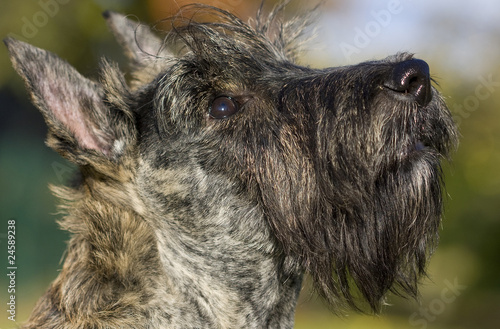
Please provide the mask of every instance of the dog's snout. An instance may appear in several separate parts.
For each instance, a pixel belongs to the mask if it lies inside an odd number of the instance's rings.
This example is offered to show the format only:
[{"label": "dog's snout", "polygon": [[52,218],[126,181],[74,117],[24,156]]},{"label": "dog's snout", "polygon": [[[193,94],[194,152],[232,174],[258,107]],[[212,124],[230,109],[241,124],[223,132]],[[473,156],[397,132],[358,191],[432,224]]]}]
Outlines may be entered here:
[{"label": "dog's snout", "polygon": [[426,106],[431,101],[432,97],[431,85],[429,67],[425,61],[418,59],[412,59],[398,63],[393,69],[392,74],[385,83],[384,86],[393,91],[408,98],[412,97],[420,106]]}]

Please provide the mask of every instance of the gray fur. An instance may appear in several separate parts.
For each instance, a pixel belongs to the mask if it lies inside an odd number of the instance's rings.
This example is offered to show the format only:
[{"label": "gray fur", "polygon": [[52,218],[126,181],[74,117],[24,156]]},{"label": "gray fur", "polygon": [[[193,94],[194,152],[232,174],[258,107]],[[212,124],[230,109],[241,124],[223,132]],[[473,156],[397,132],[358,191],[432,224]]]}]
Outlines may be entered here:
[{"label": "gray fur", "polygon": [[[87,80],[56,55],[10,38],[5,40],[13,62],[49,126],[48,145],[79,166],[80,183],[73,187],[54,187],[66,215],[60,225],[72,234],[61,273],[44,295],[23,328],[291,328],[304,273],[309,272],[317,290],[335,310],[345,305],[358,309],[378,311],[389,291],[412,296],[417,295],[417,282],[436,243],[441,213],[441,161],[456,144],[457,132],[439,92],[430,86],[426,65],[406,53],[349,67],[313,69],[295,64],[305,18],[282,23],[279,8],[268,17],[260,14],[252,27],[220,9],[199,5],[184,8],[179,15],[171,19],[173,29],[160,38],[143,26],[117,13],[105,12],[108,23],[131,61],[132,79],[128,84],[116,64],[102,61],[100,82]],[[187,15],[189,11],[213,15],[215,23],[198,22]]]}]

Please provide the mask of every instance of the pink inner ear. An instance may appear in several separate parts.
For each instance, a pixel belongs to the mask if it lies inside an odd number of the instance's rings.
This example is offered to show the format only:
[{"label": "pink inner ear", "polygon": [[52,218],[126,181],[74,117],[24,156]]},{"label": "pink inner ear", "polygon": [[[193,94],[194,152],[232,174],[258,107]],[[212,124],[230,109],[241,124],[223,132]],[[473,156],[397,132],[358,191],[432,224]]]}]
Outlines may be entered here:
[{"label": "pink inner ear", "polygon": [[86,84],[81,84],[78,89],[71,86],[66,86],[58,81],[47,79],[41,86],[41,92],[46,106],[55,118],[73,134],[82,148],[97,150],[105,153],[105,149],[102,147],[96,134],[96,129],[86,117],[89,113],[85,114],[83,111],[90,111],[93,109],[84,108],[83,104],[90,106],[98,107],[101,102],[95,91]]}]

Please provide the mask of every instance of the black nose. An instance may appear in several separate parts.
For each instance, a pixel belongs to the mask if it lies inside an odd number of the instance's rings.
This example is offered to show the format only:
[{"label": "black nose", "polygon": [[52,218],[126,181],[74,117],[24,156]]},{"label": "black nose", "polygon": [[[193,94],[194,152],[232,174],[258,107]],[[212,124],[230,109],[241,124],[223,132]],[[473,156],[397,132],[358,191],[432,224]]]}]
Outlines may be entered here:
[{"label": "black nose", "polygon": [[426,106],[431,101],[432,97],[429,68],[428,64],[425,61],[417,59],[412,59],[410,60],[398,63],[393,69],[392,74],[386,82],[384,86],[393,91],[406,98],[412,98],[421,106]]}]

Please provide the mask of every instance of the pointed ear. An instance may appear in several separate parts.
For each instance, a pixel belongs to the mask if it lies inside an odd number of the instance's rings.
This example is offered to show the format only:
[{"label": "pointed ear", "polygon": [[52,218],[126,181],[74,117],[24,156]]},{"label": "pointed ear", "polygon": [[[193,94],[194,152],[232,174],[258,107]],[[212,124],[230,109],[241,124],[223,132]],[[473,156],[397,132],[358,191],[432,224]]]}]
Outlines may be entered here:
[{"label": "pointed ear", "polygon": [[125,110],[118,110],[111,107],[110,103],[105,102],[105,93],[102,86],[81,76],[72,66],[52,53],[11,38],[6,38],[4,41],[9,51],[14,68],[24,80],[33,102],[42,113],[49,128],[48,145],[73,162],[81,164],[102,160],[116,160],[124,150],[125,134],[133,134],[134,129],[130,118],[125,114]]},{"label": "pointed ear", "polygon": [[163,41],[153,33],[149,27],[133,20],[121,14],[110,11],[105,11],[103,15],[110,29],[118,41],[124,49],[127,56],[133,63],[133,64],[141,66],[148,62],[155,61],[159,59],[163,59],[170,56],[168,51],[165,48]]}]

